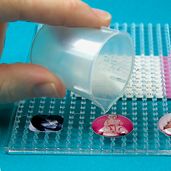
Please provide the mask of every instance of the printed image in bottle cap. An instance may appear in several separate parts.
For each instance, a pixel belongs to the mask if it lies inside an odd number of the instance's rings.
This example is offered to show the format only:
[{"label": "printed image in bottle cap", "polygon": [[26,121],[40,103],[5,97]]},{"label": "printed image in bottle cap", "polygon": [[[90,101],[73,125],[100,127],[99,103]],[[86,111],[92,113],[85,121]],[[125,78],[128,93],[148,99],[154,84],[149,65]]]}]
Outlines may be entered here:
[{"label": "printed image in bottle cap", "polygon": [[34,132],[52,132],[61,130],[63,126],[63,122],[64,120],[61,116],[57,115],[37,115],[33,116],[33,117],[30,122],[29,129]]},{"label": "printed image in bottle cap", "polygon": [[104,115],[97,118],[93,121],[92,126],[93,131],[97,134],[100,135],[107,137],[118,137],[126,135],[130,133],[133,129],[133,125],[132,121],[125,117],[125,116],[113,114],[107,114],[109,115]]},{"label": "printed image in bottle cap", "polygon": [[171,112],[170,114],[166,114],[160,118],[159,122],[158,123],[158,127],[160,131],[168,136],[171,136]]}]

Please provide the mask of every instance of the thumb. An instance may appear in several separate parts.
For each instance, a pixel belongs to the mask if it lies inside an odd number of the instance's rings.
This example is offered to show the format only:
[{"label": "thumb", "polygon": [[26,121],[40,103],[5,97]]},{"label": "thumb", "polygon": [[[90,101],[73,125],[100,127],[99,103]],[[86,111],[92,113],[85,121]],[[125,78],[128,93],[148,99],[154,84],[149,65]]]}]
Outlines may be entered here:
[{"label": "thumb", "polygon": [[8,64],[4,64],[0,65],[0,103],[14,102],[15,101],[24,99],[29,98],[46,96],[47,97],[63,97],[65,94],[65,89],[63,84],[57,77],[52,74],[46,69],[41,67],[41,66],[30,64],[14,64],[6,65]]}]

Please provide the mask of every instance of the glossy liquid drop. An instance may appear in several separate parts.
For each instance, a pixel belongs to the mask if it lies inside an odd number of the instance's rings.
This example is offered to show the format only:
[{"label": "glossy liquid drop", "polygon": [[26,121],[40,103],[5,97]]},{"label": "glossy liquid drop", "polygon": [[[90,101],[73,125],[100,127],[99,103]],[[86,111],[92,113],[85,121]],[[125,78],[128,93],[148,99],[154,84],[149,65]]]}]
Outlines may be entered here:
[{"label": "glossy liquid drop", "polygon": [[36,115],[31,119],[29,127],[30,131],[37,132],[52,132],[61,130],[63,126],[63,122],[64,120],[61,116],[57,115]]},{"label": "glossy liquid drop", "polygon": [[160,119],[158,123],[158,127],[161,132],[168,136],[171,136],[171,113],[169,114],[167,114],[160,118]]},{"label": "glossy liquid drop", "polygon": [[108,114],[108,115],[101,116],[95,119],[92,124],[92,128],[95,133],[102,136],[109,137],[119,137],[124,136],[130,133],[133,129],[133,123],[127,118],[121,115],[112,114]]}]

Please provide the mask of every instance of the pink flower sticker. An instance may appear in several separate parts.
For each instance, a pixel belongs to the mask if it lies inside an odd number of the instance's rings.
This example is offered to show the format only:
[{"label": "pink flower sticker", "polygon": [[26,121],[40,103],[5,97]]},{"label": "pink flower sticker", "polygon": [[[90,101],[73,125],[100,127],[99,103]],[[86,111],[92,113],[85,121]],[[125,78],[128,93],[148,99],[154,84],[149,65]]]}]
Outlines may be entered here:
[{"label": "pink flower sticker", "polygon": [[133,123],[127,118],[121,115],[112,114],[108,114],[108,115],[101,116],[95,119],[92,124],[92,128],[95,133],[99,135],[101,135],[107,137],[118,137],[126,135],[130,133],[133,129]]}]

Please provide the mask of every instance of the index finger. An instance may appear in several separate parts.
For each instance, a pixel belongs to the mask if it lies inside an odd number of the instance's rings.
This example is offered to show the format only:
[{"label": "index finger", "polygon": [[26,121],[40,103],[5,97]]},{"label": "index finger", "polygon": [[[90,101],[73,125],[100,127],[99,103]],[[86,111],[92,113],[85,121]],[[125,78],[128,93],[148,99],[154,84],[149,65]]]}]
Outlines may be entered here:
[{"label": "index finger", "polygon": [[110,22],[111,18],[111,15],[105,11],[93,9],[90,7],[85,3],[79,0],[27,0],[9,0],[14,2],[18,1],[18,3],[12,5],[17,12],[11,11],[13,10],[9,10],[12,15],[4,18],[19,20],[24,20],[43,23],[53,25],[75,26],[93,27],[108,26]]},{"label": "index finger", "polygon": [[4,23],[0,23],[0,56],[1,58],[2,48],[3,50],[5,36],[6,24]]}]

